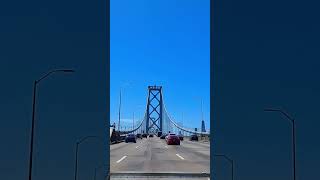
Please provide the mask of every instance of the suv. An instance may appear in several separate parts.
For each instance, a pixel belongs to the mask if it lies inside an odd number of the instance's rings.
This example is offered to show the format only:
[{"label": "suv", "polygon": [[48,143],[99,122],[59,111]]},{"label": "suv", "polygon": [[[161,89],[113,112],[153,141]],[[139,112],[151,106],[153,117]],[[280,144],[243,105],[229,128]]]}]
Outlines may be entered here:
[{"label": "suv", "polygon": [[142,134],[142,135],[143,138],[147,138],[148,135],[146,134]]},{"label": "suv", "polygon": [[136,136],[133,134],[128,134],[125,138],[125,142],[128,143],[128,142],[132,142],[136,143]]},{"label": "suv", "polygon": [[142,135],[138,133],[136,136],[138,138],[142,139]]},{"label": "suv", "polygon": [[198,137],[195,133],[194,135],[191,135],[190,140],[191,141],[198,141]]},{"label": "suv", "polygon": [[180,145],[180,140],[178,136],[174,134],[169,134],[166,138],[167,145]]}]

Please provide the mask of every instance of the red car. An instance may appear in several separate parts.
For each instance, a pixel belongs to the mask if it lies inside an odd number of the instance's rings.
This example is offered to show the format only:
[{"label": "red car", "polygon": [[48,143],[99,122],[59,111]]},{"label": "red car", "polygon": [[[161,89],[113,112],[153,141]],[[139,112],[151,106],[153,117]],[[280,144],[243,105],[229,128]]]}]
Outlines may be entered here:
[{"label": "red car", "polygon": [[180,145],[180,140],[178,136],[174,134],[170,134],[166,136],[166,141],[168,145]]}]

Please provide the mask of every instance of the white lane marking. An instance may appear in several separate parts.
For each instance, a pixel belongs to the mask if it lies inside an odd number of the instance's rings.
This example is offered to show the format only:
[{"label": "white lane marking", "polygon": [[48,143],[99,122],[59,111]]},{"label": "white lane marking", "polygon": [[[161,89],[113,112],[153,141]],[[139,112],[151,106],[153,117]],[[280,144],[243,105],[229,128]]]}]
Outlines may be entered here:
[{"label": "white lane marking", "polygon": [[139,148],[139,146],[136,146],[136,148]]},{"label": "white lane marking", "polygon": [[119,163],[127,157],[128,156],[123,156],[122,158],[117,161],[117,163]]},{"label": "white lane marking", "polygon": [[168,148],[168,146],[165,146],[165,148]]},{"label": "white lane marking", "polygon": [[210,178],[207,179],[210,180]]},{"label": "white lane marking", "polygon": [[184,158],[178,154],[176,154],[180,159],[184,160]]}]

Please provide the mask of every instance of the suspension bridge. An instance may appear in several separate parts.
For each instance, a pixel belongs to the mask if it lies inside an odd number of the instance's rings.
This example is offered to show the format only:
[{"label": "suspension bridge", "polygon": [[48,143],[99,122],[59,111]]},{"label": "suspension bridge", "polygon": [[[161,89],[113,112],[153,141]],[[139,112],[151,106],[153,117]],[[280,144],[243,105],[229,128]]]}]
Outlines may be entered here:
[{"label": "suspension bridge", "polygon": [[111,172],[149,172],[188,173],[210,173],[210,144],[208,138],[210,137],[210,133],[206,131],[204,121],[200,121],[201,125],[201,129],[194,128],[194,129],[185,127],[170,116],[165,105],[163,95],[163,88],[160,86],[148,86],[148,93],[146,103],[145,112],[142,120],[130,129],[122,130],[114,124],[115,125],[110,126],[110,137],[112,131],[122,135],[129,134],[152,134],[156,135],[160,132],[166,134],[168,133],[183,134],[187,137],[191,135],[196,135],[202,138],[198,141],[191,141],[187,138],[181,141],[180,145],[174,146],[168,146],[164,140],[158,137],[138,139],[136,143],[121,143],[110,145],[110,168]]}]

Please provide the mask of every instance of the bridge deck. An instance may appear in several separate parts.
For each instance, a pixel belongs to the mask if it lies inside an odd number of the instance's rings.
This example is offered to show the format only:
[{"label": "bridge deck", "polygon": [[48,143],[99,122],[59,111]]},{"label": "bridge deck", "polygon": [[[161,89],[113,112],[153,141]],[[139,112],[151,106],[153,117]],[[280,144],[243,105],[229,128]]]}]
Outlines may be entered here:
[{"label": "bridge deck", "polygon": [[115,144],[110,146],[110,167],[111,173],[124,172],[143,172],[152,173],[163,172],[200,173],[204,172],[206,173],[210,173],[210,145],[205,143],[197,142],[192,142],[188,140],[181,141],[181,146],[170,145],[166,145],[165,140],[161,139],[157,137],[152,138],[144,139],[140,140],[140,138],[137,143],[125,143]]}]

